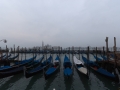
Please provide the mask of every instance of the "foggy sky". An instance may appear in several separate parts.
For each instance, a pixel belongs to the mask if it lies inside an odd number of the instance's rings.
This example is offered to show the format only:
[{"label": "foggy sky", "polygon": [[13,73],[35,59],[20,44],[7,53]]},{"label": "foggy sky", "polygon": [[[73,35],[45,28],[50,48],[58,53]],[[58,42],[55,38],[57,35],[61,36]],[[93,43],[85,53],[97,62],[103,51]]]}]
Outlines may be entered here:
[{"label": "foggy sky", "polygon": [[41,46],[42,45],[42,41],[44,41],[44,44],[49,44],[53,46],[60,46],[64,47],[75,46],[79,46],[83,47],[90,46],[105,46],[105,38],[109,36],[109,46],[112,47],[114,43],[114,37],[116,37],[117,41],[117,45],[119,48],[120,44],[120,0],[1,0],[0,3],[0,35],[1,39],[7,39],[7,43],[0,42],[1,46],[9,45],[8,46],[8,47],[12,47],[15,43],[16,46],[25,47]]}]

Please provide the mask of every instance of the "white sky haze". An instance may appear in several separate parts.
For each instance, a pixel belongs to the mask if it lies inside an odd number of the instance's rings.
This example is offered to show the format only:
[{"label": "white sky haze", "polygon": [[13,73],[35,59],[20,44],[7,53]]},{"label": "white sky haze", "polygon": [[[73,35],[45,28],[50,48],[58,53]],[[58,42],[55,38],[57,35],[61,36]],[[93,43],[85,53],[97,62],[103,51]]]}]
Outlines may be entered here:
[{"label": "white sky haze", "polygon": [[105,46],[105,38],[109,36],[109,47],[113,46],[114,38],[115,36],[117,40],[117,45],[119,48],[120,44],[120,0],[0,0],[0,35],[1,39],[7,39],[8,42],[6,44],[2,42],[1,41],[1,46],[3,46],[7,45],[11,47],[15,44],[16,46],[25,47],[42,46],[42,42],[43,40],[45,44],[49,44],[53,46],[63,46],[61,47],[78,46],[85,47],[89,45],[90,46]]}]

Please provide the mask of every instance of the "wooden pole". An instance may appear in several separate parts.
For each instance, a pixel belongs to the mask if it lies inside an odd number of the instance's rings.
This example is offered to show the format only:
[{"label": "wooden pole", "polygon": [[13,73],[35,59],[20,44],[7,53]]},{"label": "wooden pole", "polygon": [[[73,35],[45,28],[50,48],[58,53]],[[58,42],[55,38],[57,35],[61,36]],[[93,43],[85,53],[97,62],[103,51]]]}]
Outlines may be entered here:
[{"label": "wooden pole", "polygon": [[60,55],[60,45],[59,47],[59,57]]},{"label": "wooden pole", "polygon": [[35,46],[34,48],[33,46],[33,58],[34,56]]},{"label": "wooden pole", "polygon": [[38,53],[40,54],[40,46],[39,49]]},{"label": "wooden pole", "polygon": [[[1,52],[1,58],[3,55],[2,48],[0,46]],[[1,59],[2,61],[2,58]]]},{"label": "wooden pole", "polygon": [[15,55],[15,43],[14,45],[14,57]]},{"label": "wooden pole", "polygon": [[73,47],[73,55],[74,53],[74,45]]},{"label": "wooden pole", "polygon": [[11,49],[11,53],[13,53],[12,47]]},{"label": "wooden pole", "polygon": [[116,55],[116,38],[114,36],[114,56],[115,64],[114,62],[116,68],[117,66]]},{"label": "wooden pole", "polygon": [[47,58],[47,45],[46,47],[46,60]]},{"label": "wooden pole", "polygon": [[19,60],[19,45],[18,47],[18,62]]},{"label": "wooden pole", "polygon": [[6,46],[6,51],[7,59],[8,61],[8,56],[7,45]]},{"label": "wooden pole", "polygon": [[103,45],[103,56],[105,56],[105,52],[104,47]]},{"label": "wooden pole", "polygon": [[[87,58],[89,62],[89,45],[87,48]],[[90,72],[90,68],[87,64],[88,76],[89,78]]]},{"label": "wooden pole", "polygon": [[26,59],[26,46],[25,48],[25,61]]},{"label": "wooden pole", "polygon": [[62,46],[61,48],[61,54],[62,52]]},{"label": "wooden pole", "polygon": [[69,60],[70,58],[70,46],[69,48]]},{"label": "wooden pole", "polygon": [[87,55],[87,59],[89,60],[89,45],[88,47],[87,50],[88,48],[87,53],[88,51]]},{"label": "wooden pole", "polygon": [[[2,58],[1,46],[0,49],[0,54]],[[1,57],[0,59],[1,61]]]},{"label": "wooden pole", "polygon": [[72,53],[72,59],[73,57],[73,47],[72,45],[72,50],[71,55]]},{"label": "wooden pole", "polygon": [[79,48],[79,61],[80,59],[80,46]]},{"label": "wooden pole", "polygon": [[118,70],[117,63],[117,62],[116,58],[117,60],[116,56],[117,52],[116,54],[116,37],[114,37],[114,52],[115,64],[115,74],[118,79],[117,79],[120,84],[120,74]]},{"label": "wooden pole", "polygon": [[53,61],[53,52],[54,50],[52,46],[52,48],[52,63]]},{"label": "wooden pole", "polygon": [[98,62],[97,57],[97,46],[96,49],[96,62]]},{"label": "wooden pole", "polygon": [[108,38],[107,36],[105,42],[106,40],[106,50],[107,60],[109,60],[108,53]]},{"label": "wooden pole", "polygon": [[21,59],[22,62],[23,52],[23,46],[22,48]]}]

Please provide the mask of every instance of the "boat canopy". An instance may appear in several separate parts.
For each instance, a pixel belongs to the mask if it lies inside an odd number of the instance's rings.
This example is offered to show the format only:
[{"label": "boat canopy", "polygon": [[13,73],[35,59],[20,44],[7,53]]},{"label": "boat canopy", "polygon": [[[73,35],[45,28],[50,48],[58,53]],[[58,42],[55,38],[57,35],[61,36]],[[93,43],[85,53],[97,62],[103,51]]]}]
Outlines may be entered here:
[{"label": "boat canopy", "polygon": [[65,55],[64,60],[64,62],[70,62],[69,58]]},{"label": "boat canopy", "polygon": [[59,60],[59,57],[58,54],[55,60]]},{"label": "boat canopy", "polygon": [[74,57],[74,63],[77,64],[81,64],[83,63],[74,56],[73,59]]}]

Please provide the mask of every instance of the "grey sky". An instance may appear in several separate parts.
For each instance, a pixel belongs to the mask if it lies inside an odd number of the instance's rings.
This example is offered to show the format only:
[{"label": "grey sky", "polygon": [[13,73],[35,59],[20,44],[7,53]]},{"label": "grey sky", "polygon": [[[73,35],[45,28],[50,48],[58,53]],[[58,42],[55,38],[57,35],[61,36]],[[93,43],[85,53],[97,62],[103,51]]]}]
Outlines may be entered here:
[{"label": "grey sky", "polygon": [[1,39],[5,39],[4,38],[8,40],[7,44],[2,43],[1,41],[1,46],[3,46],[7,45],[10,47],[14,45],[24,47],[42,46],[42,42],[43,40],[45,44],[49,44],[55,46],[61,46],[65,47],[72,46],[83,46],[81,47],[88,46],[105,46],[105,39],[107,35],[109,38],[109,46],[113,46],[113,40],[115,36],[117,40],[117,46],[120,46],[120,4],[120,0],[1,0],[0,3],[0,28],[1,34],[0,32]]}]

